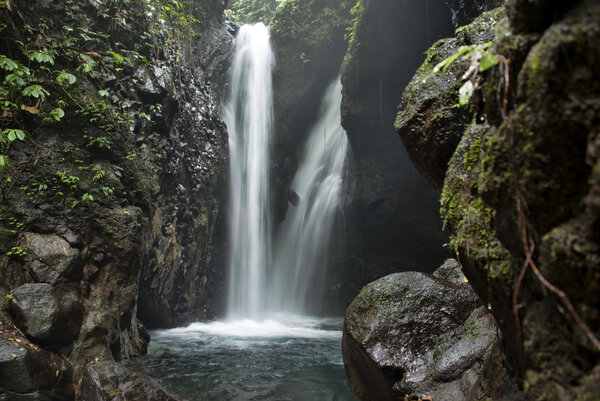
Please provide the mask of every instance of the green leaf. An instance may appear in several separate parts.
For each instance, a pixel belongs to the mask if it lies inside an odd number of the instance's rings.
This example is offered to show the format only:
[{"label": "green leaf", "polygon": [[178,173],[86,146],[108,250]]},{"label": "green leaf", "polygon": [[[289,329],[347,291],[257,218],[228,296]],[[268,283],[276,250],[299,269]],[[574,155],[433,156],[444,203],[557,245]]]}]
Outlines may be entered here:
[{"label": "green leaf", "polygon": [[3,55],[0,55],[0,68],[1,68],[7,71],[14,71],[18,69],[19,67],[17,63],[13,60]]},{"label": "green leaf", "polygon": [[99,96],[102,97],[107,97],[109,96],[109,92],[106,90],[99,90],[98,93]]},{"label": "green leaf", "polygon": [[49,51],[45,49],[40,49],[42,50],[33,50],[26,52],[27,57],[31,60],[35,60],[39,63],[48,63],[52,65],[54,65],[54,57]]},{"label": "green leaf", "polygon": [[122,60],[124,60],[124,57],[121,55],[113,51],[110,51],[110,50],[106,52],[113,56],[113,58],[114,58],[119,61]]},{"label": "green leaf", "polygon": [[36,85],[31,85],[23,89],[22,93],[24,96],[28,96],[36,98],[40,98],[41,97],[42,99],[46,98],[44,97],[49,95],[49,92],[47,91],[40,85],[34,84]]},{"label": "green leaf", "polygon": [[74,75],[62,70],[57,77],[57,81],[60,83],[66,82],[70,85],[74,84],[76,82],[76,78]]},{"label": "green leaf", "polygon": [[12,85],[21,86],[21,87],[26,85],[26,81],[22,78],[20,74],[15,73],[11,73],[6,76],[4,82],[6,84]]},{"label": "green leaf", "polygon": [[8,128],[4,130],[3,129],[2,133],[11,143],[17,139],[18,139],[22,141],[26,138],[26,135],[24,131],[17,129],[12,129]]},{"label": "green leaf", "polygon": [[479,62],[479,72],[483,72],[499,63],[499,58],[492,54],[488,52],[484,52]]},{"label": "green leaf", "polygon": [[9,164],[7,157],[5,155],[1,155],[0,153],[0,167],[4,167],[4,166]]},{"label": "green leaf", "polygon": [[55,121],[59,121],[63,118],[65,114],[63,109],[59,108],[57,108],[50,111],[50,115],[54,118]]},{"label": "green leaf", "polygon": [[77,70],[85,74],[91,72],[93,69],[92,65],[87,63],[84,63],[77,67]]},{"label": "green leaf", "polygon": [[457,59],[462,55],[468,52],[474,51],[472,46],[461,46],[458,51],[453,54],[442,61],[435,66],[433,72],[436,73],[440,71],[444,71]]},{"label": "green leaf", "polygon": [[466,81],[462,86],[459,91],[459,105],[462,106],[466,105],[469,101],[472,96],[473,93],[475,88],[473,82],[469,81]]}]

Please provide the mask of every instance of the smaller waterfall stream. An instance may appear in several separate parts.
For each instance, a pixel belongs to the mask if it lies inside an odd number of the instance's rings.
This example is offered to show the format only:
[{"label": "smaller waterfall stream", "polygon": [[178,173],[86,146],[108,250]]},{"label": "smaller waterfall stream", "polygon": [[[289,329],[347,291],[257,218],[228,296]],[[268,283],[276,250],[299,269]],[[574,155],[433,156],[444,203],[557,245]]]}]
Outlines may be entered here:
[{"label": "smaller waterfall stream", "polygon": [[339,78],[328,87],[322,100],[321,115],[310,131],[297,171],[290,188],[298,195],[297,205],[290,205],[286,218],[280,227],[274,248],[273,281],[270,292],[269,306],[275,310],[296,313],[304,313],[323,301],[321,284],[325,281],[332,232],[336,218],[340,215],[348,144],[346,134],[341,125],[341,114],[342,86]]}]

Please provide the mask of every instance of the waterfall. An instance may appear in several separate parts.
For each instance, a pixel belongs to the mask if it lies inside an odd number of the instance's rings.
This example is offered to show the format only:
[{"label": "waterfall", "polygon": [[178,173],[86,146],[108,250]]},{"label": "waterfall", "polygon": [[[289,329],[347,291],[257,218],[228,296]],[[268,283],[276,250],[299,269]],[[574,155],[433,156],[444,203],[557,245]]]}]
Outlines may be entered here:
[{"label": "waterfall", "polygon": [[329,254],[332,231],[340,210],[347,150],[347,137],[341,126],[341,84],[339,79],[330,85],[323,98],[318,120],[310,131],[291,189],[297,194],[298,200],[296,206],[290,205],[286,218],[279,228],[274,247],[272,243],[269,221],[269,156],[273,114],[272,107],[272,84],[271,79],[274,60],[271,48],[268,28],[261,23],[251,26],[245,25],[240,28],[232,67],[231,92],[223,114],[229,130],[230,165],[229,235],[230,245],[228,303],[228,318],[263,318],[266,312],[307,313],[312,300],[318,304]]},{"label": "waterfall", "polygon": [[224,108],[224,116],[229,132],[230,165],[229,236],[230,244],[228,314],[230,318],[249,317],[254,318],[259,316],[266,306],[266,273],[269,268],[271,238],[269,224],[269,146],[272,127],[272,72],[274,61],[268,28],[260,23],[252,26],[245,25],[241,27],[238,36],[232,68],[230,99]]},{"label": "waterfall", "polygon": [[269,293],[269,305],[273,310],[297,313],[306,313],[313,306],[320,304],[326,269],[329,259],[329,251],[332,233],[336,219],[340,215],[348,144],[346,134],[341,125],[341,84],[339,78],[328,87],[323,98],[319,118],[312,128],[307,141],[295,176],[290,187],[298,196],[297,205],[290,205],[286,218],[279,229],[274,249],[273,280]]}]

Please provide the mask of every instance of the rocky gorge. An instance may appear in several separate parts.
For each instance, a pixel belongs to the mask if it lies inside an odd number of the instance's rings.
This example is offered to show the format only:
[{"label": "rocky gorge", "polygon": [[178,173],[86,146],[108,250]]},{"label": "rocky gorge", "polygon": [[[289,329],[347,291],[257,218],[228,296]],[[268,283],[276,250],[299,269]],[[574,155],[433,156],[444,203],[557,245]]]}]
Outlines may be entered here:
[{"label": "rocky gorge", "polygon": [[[360,400],[599,400],[600,388],[597,156],[600,9],[597,1],[511,0],[382,1],[291,0],[280,3],[269,26],[277,60],[273,83],[275,119],[274,155],[269,166],[274,227],[299,200],[290,186],[310,124],[320,115],[319,101],[328,83],[339,75],[343,86],[342,121],[351,149],[341,217],[333,230],[331,265],[323,284],[328,296],[321,314],[346,314],[342,343],[348,384]],[[228,244],[227,239],[228,130],[221,117],[238,26],[223,17],[228,1],[62,0],[12,0],[0,5],[1,137],[0,276],[0,400],[182,400],[130,365],[129,361],[145,354],[151,339],[147,329],[178,327],[223,316],[226,301]]]}]

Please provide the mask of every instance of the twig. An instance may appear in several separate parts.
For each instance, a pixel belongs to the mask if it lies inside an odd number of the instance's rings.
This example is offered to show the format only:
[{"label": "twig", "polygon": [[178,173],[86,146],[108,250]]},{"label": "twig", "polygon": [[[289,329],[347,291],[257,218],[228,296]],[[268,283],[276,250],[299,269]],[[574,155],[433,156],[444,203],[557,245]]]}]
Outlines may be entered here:
[{"label": "twig", "polygon": [[[524,213],[520,207],[520,200],[518,203],[521,223],[522,227],[523,245],[527,255],[527,265],[531,268],[538,279],[546,288],[558,296],[566,307],[576,322],[582,329],[588,338],[596,347],[600,352],[600,340],[597,338],[589,327],[578,314],[566,293],[548,281],[539,270],[531,256],[533,254],[530,251],[526,241],[527,235]],[[513,294],[513,311],[515,307],[515,297]],[[525,275],[526,268],[522,270],[522,274]],[[520,279],[516,284],[520,287]],[[518,321],[518,314],[514,316]],[[517,289],[515,289],[516,294]]]},{"label": "twig", "polygon": [[583,330],[592,343],[600,350],[600,340],[595,336],[591,330],[579,315],[576,311],[565,292],[561,290],[552,284],[544,277],[535,264],[531,259],[529,264],[534,272],[537,278],[551,291],[561,298],[561,299],[575,320],[578,324]]},{"label": "twig", "polygon": [[509,68],[510,60],[502,55],[497,56],[502,60],[504,67],[504,94],[502,107],[503,117],[506,118],[507,112],[510,81],[510,73]]},{"label": "twig", "polygon": [[531,242],[531,250],[527,245],[527,240],[526,223],[522,211],[520,199],[517,199],[517,207],[520,214],[521,232],[522,236],[523,246],[526,251],[526,257],[517,280],[513,294],[512,302],[513,304],[513,313],[515,318],[516,330],[519,344],[522,342],[522,333],[521,322],[519,315],[518,299],[521,286],[523,280],[535,249],[535,243]]}]

